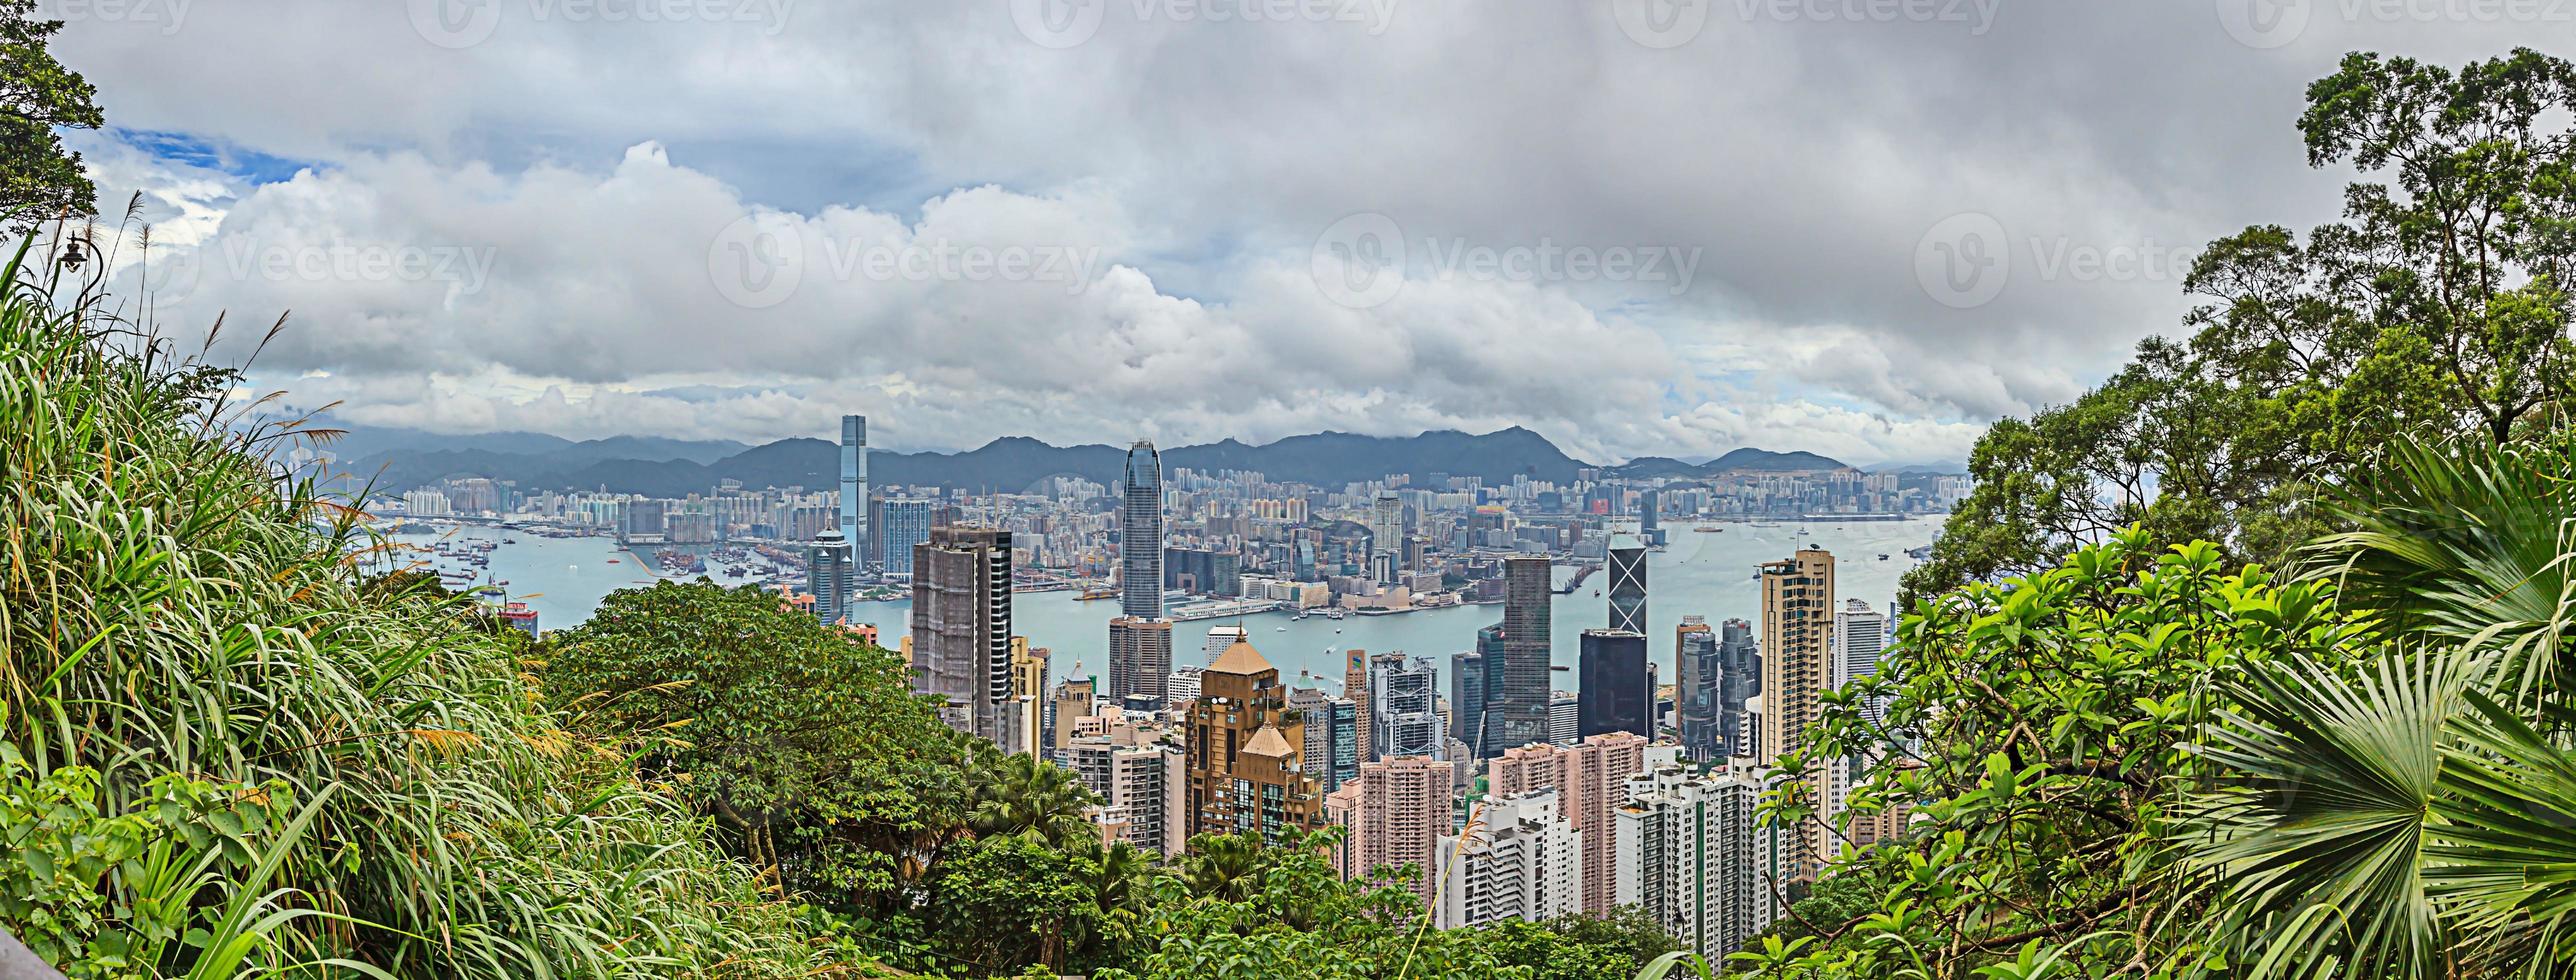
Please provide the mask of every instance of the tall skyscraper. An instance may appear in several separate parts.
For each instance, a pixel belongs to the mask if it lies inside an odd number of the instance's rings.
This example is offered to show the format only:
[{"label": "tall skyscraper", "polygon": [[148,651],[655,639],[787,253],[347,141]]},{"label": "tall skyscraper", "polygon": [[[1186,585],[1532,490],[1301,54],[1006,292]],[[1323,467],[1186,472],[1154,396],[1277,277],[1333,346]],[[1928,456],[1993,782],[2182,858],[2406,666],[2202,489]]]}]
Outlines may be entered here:
[{"label": "tall skyscraper", "polygon": [[[1832,676],[1829,661],[1835,602],[1833,555],[1811,546],[1786,559],[1761,565],[1762,692],[1761,749],[1766,764],[1803,745],[1808,731],[1818,718],[1819,696]],[[1793,841],[1786,833],[1781,843],[1782,873],[1787,880],[1813,881],[1821,870],[1826,832],[1821,826]],[[1821,808],[1830,801],[1833,787],[1829,767],[1818,767],[1812,778],[1811,800]]]},{"label": "tall skyscraper", "polygon": [[1835,655],[1831,687],[1838,689],[1860,678],[1874,676],[1886,641],[1887,617],[1863,599],[1848,599],[1836,614],[1834,639]]},{"label": "tall skyscraper", "polygon": [[1754,757],[1757,734],[1748,718],[1750,701],[1761,693],[1763,666],[1752,625],[1743,619],[1729,619],[1722,626],[1718,645],[1719,677],[1718,740],[1721,754],[1716,758]]},{"label": "tall skyscraper", "polygon": [[1486,752],[1492,753],[1513,747],[1549,741],[1552,568],[1550,560],[1542,556],[1513,556],[1505,559],[1505,606],[1503,623],[1501,685],[1488,691]]},{"label": "tall skyscraper", "polygon": [[1666,539],[1660,523],[1658,491],[1647,490],[1640,493],[1639,510],[1639,526],[1640,536],[1648,546],[1660,546],[1666,544]]},{"label": "tall skyscraper", "polygon": [[1503,641],[1503,625],[1498,622],[1478,629],[1475,651],[1481,659],[1483,682],[1479,689],[1481,697],[1476,725],[1471,734],[1465,736],[1479,759],[1489,759],[1499,755],[1503,747],[1492,738],[1492,706],[1505,685],[1504,669],[1507,663]]},{"label": "tall skyscraper", "polygon": [[1675,692],[1678,736],[1686,758],[1700,762],[1725,760],[1719,727],[1723,670],[1716,633],[1701,616],[1686,616],[1675,634],[1677,677]]},{"label": "tall skyscraper", "polygon": [[840,623],[846,618],[852,582],[850,567],[851,554],[841,533],[835,530],[826,530],[817,535],[806,551],[809,589],[814,596],[814,615],[824,623]]},{"label": "tall skyscraper", "polygon": [[845,415],[842,419],[840,450],[840,474],[839,529],[853,556],[851,573],[855,575],[874,554],[869,548],[867,454],[866,417],[858,415]]},{"label": "tall skyscraper", "polygon": [[880,545],[878,559],[888,575],[910,575],[914,546],[928,541],[933,522],[934,505],[931,501],[919,499],[883,500],[878,507],[880,522],[871,528]]},{"label": "tall skyscraper", "polygon": [[1322,826],[1324,793],[1303,765],[1304,721],[1291,714],[1278,671],[1247,642],[1230,646],[1203,674],[1203,694],[1188,708],[1185,739],[1188,780],[1186,804],[1189,836],[1205,833],[1246,834],[1274,838],[1286,830],[1312,830]]},{"label": "tall skyscraper", "polygon": [[1649,739],[1653,738],[1654,678],[1650,672],[1646,637],[1636,632],[1613,630],[1586,630],[1581,634],[1577,734],[1586,737],[1624,731]]},{"label": "tall skyscraper", "polygon": [[1445,748],[1446,730],[1437,709],[1437,668],[1429,658],[1408,658],[1399,651],[1371,657],[1368,683],[1369,713],[1373,727],[1370,742],[1372,762],[1407,756],[1438,756]]},{"label": "tall skyscraper", "polygon": [[1355,703],[1355,722],[1358,733],[1357,749],[1362,763],[1374,758],[1374,737],[1370,705],[1370,678],[1369,657],[1365,650],[1354,648],[1345,651],[1345,695]]},{"label": "tall skyscraper", "polygon": [[1463,833],[1445,836],[1436,843],[1430,877],[1440,888],[1433,910],[1436,929],[1464,929],[1515,919],[1536,923],[1581,912],[1581,838],[1563,814],[1561,794],[1550,788],[1507,797],[1489,798],[1482,808],[1480,822]]},{"label": "tall skyscraper", "polygon": [[1463,761],[1483,759],[1481,748],[1483,738],[1486,672],[1485,654],[1474,651],[1451,654],[1450,708],[1452,716],[1450,727],[1452,736],[1465,744],[1468,751]]},{"label": "tall skyscraper", "polygon": [[1329,793],[1357,777],[1362,760],[1359,753],[1358,706],[1351,698],[1333,696],[1315,688],[1296,688],[1289,695],[1289,706],[1299,711],[1305,730],[1303,753],[1307,773],[1315,777],[1322,791]]},{"label": "tall skyscraper", "polygon": [[1703,776],[1682,765],[1659,766],[1631,783],[1632,796],[1614,811],[1612,854],[1615,904],[1637,906],[1685,946],[1714,962],[1721,962],[1772,922],[1775,912],[1768,875],[1770,831],[1756,822],[1756,807],[1762,795],[1761,783],[1748,775],[1723,770]]},{"label": "tall skyscraper", "polygon": [[1122,613],[1127,617],[1141,619],[1163,618],[1163,519],[1161,510],[1162,478],[1158,452],[1150,441],[1137,441],[1128,452],[1124,468],[1120,514],[1120,557]]},{"label": "tall skyscraper", "polygon": [[1159,705],[1170,700],[1169,682],[1172,668],[1173,623],[1167,619],[1120,616],[1110,622],[1109,677],[1111,699],[1123,703],[1132,697]]},{"label": "tall skyscraper", "polygon": [[911,625],[914,689],[946,699],[942,718],[959,730],[990,740],[1009,751],[1016,743],[1018,716],[1007,708],[1013,698],[1011,653],[1012,549],[1009,531],[972,527],[942,527],[915,549]]},{"label": "tall skyscraper", "polygon": [[1032,647],[1026,637],[1014,636],[1010,642],[1010,699],[1004,708],[1014,714],[1014,744],[1006,747],[1009,752],[1044,756],[1046,752],[1044,722],[1048,707],[1045,688],[1050,669],[1051,651],[1043,647]]},{"label": "tall skyscraper", "polygon": [[1380,555],[1394,556],[1400,552],[1404,536],[1403,506],[1401,499],[1392,491],[1380,491],[1372,501],[1368,526],[1371,536],[1371,554],[1373,559]]},{"label": "tall skyscraper", "polygon": [[1622,536],[1613,540],[1608,555],[1609,629],[1645,636],[1647,617],[1647,549],[1635,540]]},{"label": "tall skyscraper", "polygon": [[1560,793],[1567,818],[1575,830],[1583,832],[1582,910],[1594,914],[1606,912],[1614,905],[1613,858],[1616,838],[1612,832],[1611,811],[1627,799],[1628,779],[1677,757],[1677,749],[1651,747],[1646,739],[1625,732],[1589,738],[1575,746],[1530,745],[1510,749],[1488,763],[1488,793],[1503,797],[1551,787]]}]

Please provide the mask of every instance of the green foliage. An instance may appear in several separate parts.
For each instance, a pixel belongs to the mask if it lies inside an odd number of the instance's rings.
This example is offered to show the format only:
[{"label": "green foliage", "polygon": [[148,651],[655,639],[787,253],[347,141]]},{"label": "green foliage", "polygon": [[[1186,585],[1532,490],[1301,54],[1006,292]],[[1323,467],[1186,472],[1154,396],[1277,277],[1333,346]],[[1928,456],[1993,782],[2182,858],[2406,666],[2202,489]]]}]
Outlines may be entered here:
[{"label": "green foliage", "polygon": [[[1844,877],[1879,886],[1865,905],[1829,885],[1817,897],[1860,906],[1838,921],[1805,918],[1770,937],[1785,942],[1777,973],[1829,975],[1956,977],[1987,969],[2058,969],[2021,959],[2035,940],[2085,963],[2141,962],[2168,970],[2196,957],[2200,941],[2175,921],[2198,907],[2165,844],[2166,812],[2177,791],[2207,768],[2195,743],[2217,709],[2212,683],[2265,662],[2296,658],[2347,665],[2374,648],[2364,624],[2336,611],[2329,585],[2279,581],[2258,566],[2228,573],[2215,546],[2203,542],[2154,554],[2145,531],[2132,528],[2072,555],[2060,568],[1998,586],[1976,585],[1915,607],[1878,674],[1828,697],[1809,746],[1782,759],[1788,773],[1856,755],[1876,761],[1848,802],[1863,817],[1896,805],[1913,807],[1909,837],[1841,857],[1827,882]],[[1805,782],[1790,782],[1765,805],[1773,820],[1813,821]],[[1829,909],[1813,900],[1796,907],[1800,916]],[[1819,940],[1792,954],[1786,943]]]},{"label": "green foliage", "polygon": [[2073,403],[1995,425],[1971,456],[1976,489],[1952,517],[1930,561],[1907,576],[1908,597],[1923,598],[1964,582],[2039,571],[2074,546],[2140,524],[2161,544],[2208,539],[2255,560],[2278,561],[2329,524],[2311,499],[2366,467],[2378,447],[2407,432],[2473,433],[2502,444],[2548,429],[2547,415],[2576,392],[2576,351],[2568,292],[2576,256],[2576,65],[2526,50],[2452,71],[2407,60],[2355,53],[2311,89],[2301,125],[2312,166],[2349,165],[2381,180],[2348,186],[2344,221],[2315,229],[2303,241],[2286,229],[2260,225],[2212,244],[2196,263],[2185,288],[2205,302],[2190,316],[2187,340],[2148,339],[2127,368]]},{"label": "green foliage", "polygon": [[38,19],[35,0],[0,0],[0,219],[8,230],[20,230],[35,222],[89,215],[95,210],[95,189],[77,153],[66,152],[56,128],[99,128],[104,118],[93,101],[94,89],[83,77],[55,61],[45,46],[63,22]]},{"label": "green foliage", "polygon": [[1083,878],[1083,857],[1016,833],[953,844],[932,882],[929,921],[944,954],[1000,972],[1024,964],[1041,964],[1061,971],[1067,964],[1067,951],[1077,937],[1099,932],[1101,912]]},{"label": "green foliage", "polygon": [[548,636],[539,671],[550,701],[569,714],[574,730],[629,746],[641,772],[726,828],[742,854],[795,889],[829,901],[890,911],[903,905],[899,892],[922,878],[939,845],[960,836],[976,747],[939,722],[932,700],[912,694],[901,658],[783,607],[774,593],[751,587],[729,589],[703,582],[668,582],[611,593],[586,624]]},{"label": "green foliage", "polygon": [[1570,915],[1539,923],[1510,921],[1479,930],[1480,940],[1503,965],[1528,969],[1533,980],[1628,980],[1649,962],[1678,948],[1679,942],[1636,906],[1621,906],[1602,916]]},{"label": "green foliage", "polygon": [[[0,927],[88,947],[159,951],[129,958],[136,975],[218,977],[310,966],[421,977],[805,975],[816,963],[786,911],[759,892],[746,869],[701,842],[695,822],[591,743],[559,729],[521,672],[519,640],[474,629],[463,611],[426,596],[369,590],[363,514],[322,497],[304,475],[271,463],[270,451],[308,437],[293,424],[251,425],[226,397],[238,376],[118,339],[90,297],[49,297],[13,263],[0,277],[0,573],[0,735],[33,781],[15,792],[0,823],[78,861],[119,858],[84,900],[57,867],[42,906],[12,907]],[[224,833],[199,841],[194,818],[162,809],[172,793],[201,783],[239,798],[242,786],[305,805],[292,834],[231,808],[204,811],[203,823]],[[125,835],[125,843],[66,843],[47,827],[84,826]],[[149,875],[128,874],[125,856],[139,841]],[[190,923],[174,909],[215,909],[215,924]],[[270,845],[245,871],[239,861],[262,838]]]}]

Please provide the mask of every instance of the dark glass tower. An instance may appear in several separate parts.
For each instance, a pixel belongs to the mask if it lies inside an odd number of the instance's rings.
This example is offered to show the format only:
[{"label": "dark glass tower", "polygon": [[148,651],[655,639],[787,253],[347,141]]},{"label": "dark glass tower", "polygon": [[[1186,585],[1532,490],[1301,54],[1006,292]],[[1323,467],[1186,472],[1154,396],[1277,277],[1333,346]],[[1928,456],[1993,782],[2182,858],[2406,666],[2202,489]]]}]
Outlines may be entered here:
[{"label": "dark glass tower", "polygon": [[1505,602],[1499,684],[1488,688],[1486,714],[1487,736],[1483,749],[1490,755],[1518,746],[1548,741],[1549,674],[1551,651],[1552,562],[1544,556],[1516,556],[1505,559]]},{"label": "dark glass tower", "polygon": [[1122,614],[1133,619],[1160,619],[1163,615],[1163,520],[1161,510],[1162,475],[1157,451],[1150,441],[1139,441],[1129,449],[1122,478],[1122,500],[1120,510],[1120,550],[1122,585]]},{"label": "dark glass tower", "polygon": [[1582,737],[1628,731],[1649,739],[1653,738],[1654,679],[1648,664],[1646,639],[1642,634],[1621,630],[1586,630],[1581,634],[1580,677],[1577,710],[1577,734]]},{"label": "dark glass tower", "polygon": [[1647,611],[1647,550],[1640,542],[1623,536],[1614,540],[1608,554],[1609,629],[1644,635],[1646,631]]}]

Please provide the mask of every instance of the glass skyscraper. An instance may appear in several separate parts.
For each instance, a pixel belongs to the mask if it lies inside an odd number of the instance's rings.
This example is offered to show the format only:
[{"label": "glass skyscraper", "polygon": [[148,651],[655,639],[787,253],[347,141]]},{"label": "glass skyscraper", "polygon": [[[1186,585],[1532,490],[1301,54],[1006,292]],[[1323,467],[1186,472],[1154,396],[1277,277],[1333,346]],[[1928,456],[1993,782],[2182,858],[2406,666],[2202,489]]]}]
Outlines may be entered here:
[{"label": "glass skyscraper", "polygon": [[1122,478],[1122,499],[1120,511],[1120,546],[1123,616],[1142,619],[1157,619],[1163,617],[1163,520],[1161,510],[1162,475],[1157,451],[1150,441],[1137,441],[1128,453]]},{"label": "glass skyscraper", "polygon": [[1623,537],[1614,540],[1608,554],[1609,629],[1643,635],[1646,629],[1647,611],[1647,549],[1639,542]]}]

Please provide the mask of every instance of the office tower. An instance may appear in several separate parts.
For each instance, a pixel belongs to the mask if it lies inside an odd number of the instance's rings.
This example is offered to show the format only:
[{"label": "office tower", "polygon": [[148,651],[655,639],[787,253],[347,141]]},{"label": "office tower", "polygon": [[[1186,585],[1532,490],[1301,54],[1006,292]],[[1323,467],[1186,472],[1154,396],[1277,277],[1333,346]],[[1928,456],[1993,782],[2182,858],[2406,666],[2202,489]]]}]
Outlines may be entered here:
[{"label": "office tower", "polygon": [[1658,491],[1648,490],[1640,493],[1639,510],[1639,524],[1640,536],[1648,546],[1661,546],[1667,543],[1659,522],[1659,506]]},{"label": "office tower", "polygon": [[1302,755],[1308,773],[1316,778],[1322,791],[1330,793],[1356,777],[1363,760],[1359,754],[1358,705],[1349,697],[1335,697],[1314,688],[1296,688],[1289,695],[1289,705],[1298,711],[1305,730]]},{"label": "office tower", "polygon": [[1509,749],[1488,764],[1488,793],[1499,797],[1552,788],[1560,793],[1565,815],[1575,831],[1583,832],[1582,911],[1593,914],[1605,913],[1613,906],[1614,884],[1611,879],[1614,845],[1610,812],[1627,798],[1627,781],[1637,774],[1677,757],[1677,749],[1650,747],[1647,740],[1630,733],[1615,733],[1590,739],[1573,746],[1528,745]]},{"label": "office tower", "polygon": [[1563,815],[1561,795],[1555,789],[1545,789],[1485,801],[1477,823],[1462,834],[1444,836],[1436,843],[1431,878],[1438,884],[1438,900],[1433,907],[1436,929],[1462,929],[1515,919],[1536,923],[1581,912],[1581,835]]},{"label": "office tower", "polygon": [[1726,760],[1720,726],[1723,669],[1716,632],[1699,616],[1686,616],[1676,631],[1675,644],[1677,679],[1675,694],[1678,736],[1685,758],[1701,762]]},{"label": "office tower", "polygon": [[1097,735],[1072,739],[1067,751],[1070,769],[1103,801],[1104,810],[1117,811],[1102,823],[1119,828],[1118,837],[1149,853],[1173,856],[1185,853],[1186,836],[1179,832],[1184,824],[1182,787],[1186,780],[1185,756],[1180,746],[1157,740],[1135,745],[1115,735]]},{"label": "office tower", "polygon": [[[1801,747],[1818,715],[1819,695],[1830,678],[1829,658],[1834,602],[1834,562],[1829,552],[1809,546],[1788,559],[1760,565],[1761,586],[1762,716],[1760,738],[1764,764],[1769,765],[1785,752]],[[1821,869],[1826,829],[1818,826],[1794,840],[1783,838],[1783,874],[1787,880],[1813,881]],[[1812,776],[1811,802],[1822,807],[1831,797],[1830,767],[1819,767]]]},{"label": "office tower", "polygon": [[880,545],[878,558],[887,574],[910,576],[913,547],[928,541],[933,522],[934,505],[931,501],[918,499],[894,499],[880,502],[877,508],[879,522],[872,526]]},{"label": "office tower", "polygon": [[1355,648],[1345,651],[1345,695],[1355,702],[1355,721],[1358,733],[1357,747],[1360,760],[1364,762],[1373,758],[1374,737],[1370,707],[1370,694],[1371,686],[1368,654],[1363,650]]},{"label": "office tower", "polygon": [[1756,756],[1756,733],[1748,705],[1761,693],[1762,662],[1751,624],[1741,619],[1729,619],[1723,624],[1718,645],[1719,684],[1718,759]]},{"label": "office tower", "polygon": [[1755,814],[1764,787],[1752,775],[1723,770],[1702,776],[1683,766],[1668,764],[1630,782],[1628,800],[1613,811],[1614,903],[1638,906],[1664,930],[1712,962],[1721,962],[1771,923],[1775,915],[1769,876],[1771,829],[1758,825]]},{"label": "office tower", "polygon": [[1505,605],[1502,642],[1501,685],[1488,688],[1486,752],[1491,753],[1512,747],[1548,741],[1550,724],[1550,637],[1551,562],[1543,556],[1513,556],[1505,559]]},{"label": "office tower", "polygon": [[1486,673],[1485,655],[1479,652],[1469,651],[1452,654],[1451,659],[1451,721],[1449,727],[1452,738],[1466,746],[1460,761],[1481,759]]},{"label": "office tower", "polygon": [[1074,732],[1083,719],[1092,717],[1097,711],[1097,678],[1086,677],[1077,679],[1069,678],[1057,686],[1052,698],[1052,708],[1049,713],[1047,741],[1051,751],[1050,757],[1061,758],[1074,736]]},{"label": "office tower", "polygon": [[[1392,872],[1409,866],[1418,870],[1410,887],[1427,907],[1437,902],[1437,882],[1432,876],[1435,849],[1441,837],[1451,831],[1455,800],[1452,763],[1419,755],[1365,763],[1351,788],[1356,789],[1356,807],[1347,807],[1341,817],[1348,822],[1349,834],[1340,869],[1345,878],[1375,878],[1378,871]],[[1347,788],[1337,794],[1347,801],[1353,797]]]},{"label": "office tower", "polygon": [[1580,702],[1578,696],[1554,694],[1549,703],[1549,727],[1547,744],[1563,746],[1576,744],[1580,739]]},{"label": "office tower", "polygon": [[1248,641],[1248,633],[1243,626],[1220,625],[1211,627],[1203,645],[1202,654],[1202,662],[1211,662],[1234,643]]},{"label": "office tower", "polygon": [[1372,762],[1404,756],[1437,756],[1445,746],[1446,732],[1436,707],[1437,668],[1429,658],[1408,658],[1399,651],[1371,657],[1367,693],[1373,733],[1369,741]]},{"label": "office tower", "polygon": [[1172,624],[1170,620],[1121,616],[1110,622],[1109,674],[1110,698],[1121,703],[1132,697],[1160,704],[1169,702],[1169,683],[1172,666]]},{"label": "office tower", "polygon": [[1011,533],[1003,530],[971,527],[936,528],[930,541],[915,548],[911,626],[914,689],[946,699],[942,718],[959,730],[982,737],[1007,750],[1016,744],[1017,716],[1005,709],[1012,697],[1011,644]]},{"label": "office tower", "polygon": [[816,536],[808,548],[808,586],[814,597],[814,614],[823,623],[839,623],[844,621],[848,612],[852,575],[849,569],[850,551],[842,534],[835,530],[825,530]]},{"label": "office tower", "polygon": [[1622,536],[1613,539],[1607,559],[1609,610],[1609,629],[1645,636],[1647,617],[1647,549],[1636,540]]},{"label": "office tower", "polygon": [[1137,441],[1128,452],[1123,474],[1120,522],[1121,595],[1123,616],[1136,619],[1159,619],[1163,617],[1163,519],[1161,510],[1162,478],[1158,452],[1150,441]]},{"label": "office tower", "polygon": [[1044,756],[1046,748],[1044,724],[1047,708],[1045,687],[1049,672],[1051,653],[1047,648],[1030,646],[1026,637],[1015,637],[1010,640],[1010,694],[1009,709],[1015,713],[1015,744],[1007,747],[1010,752]]},{"label": "office tower", "polygon": [[1467,736],[1479,759],[1487,759],[1499,755],[1503,747],[1489,738],[1493,730],[1492,707],[1505,683],[1504,670],[1506,663],[1503,640],[1503,624],[1498,622],[1481,628],[1477,631],[1475,651],[1482,661],[1483,678],[1479,691],[1481,698],[1476,726]]},{"label": "office tower", "polygon": [[866,417],[858,415],[844,415],[842,421],[840,445],[840,470],[839,529],[853,556],[850,574],[855,575],[871,553],[869,549],[867,457]]},{"label": "office tower", "polygon": [[1642,634],[1621,630],[1585,630],[1581,635],[1577,734],[1586,737],[1624,730],[1649,739],[1653,738],[1654,679],[1649,669],[1646,638]]},{"label": "office tower", "polygon": [[[1371,537],[1371,556],[1394,555],[1399,552],[1404,536],[1404,526],[1401,500],[1393,491],[1382,491],[1372,500],[1368,526]],[[1388,580],[1380,577],[1379,582]]]},{"label": "office tower", "polygon": [[1323,795],[1315,779],[1302,770],[1304,723],[1290,713],[1278,671],[1247,642],[1229,647],[1203,673],[1203,695],[1188,708],[1186,724],[1188,833],[1253,834],[1270,840],[1286,830],[1312,830],[1321,826]]},{"label": "office tower", "polygon": [[1857,679],[1874,676],[1886,642],[1887,618],[1863,599],[1848,599],[1834,619],[1834,672],[1830,682],[1833,689],[1839,689]]},{"label": "office tower", "polygon": [[1184,665],[1176,668],[1168,675],[1165,704],[1173,706],[1182,706],[1198,697],[1201,692],[1201,679],[1204,671],[1204,667]]}]

